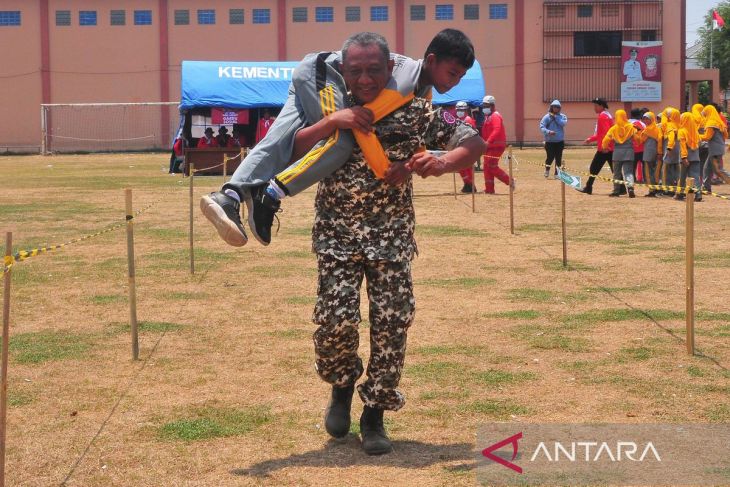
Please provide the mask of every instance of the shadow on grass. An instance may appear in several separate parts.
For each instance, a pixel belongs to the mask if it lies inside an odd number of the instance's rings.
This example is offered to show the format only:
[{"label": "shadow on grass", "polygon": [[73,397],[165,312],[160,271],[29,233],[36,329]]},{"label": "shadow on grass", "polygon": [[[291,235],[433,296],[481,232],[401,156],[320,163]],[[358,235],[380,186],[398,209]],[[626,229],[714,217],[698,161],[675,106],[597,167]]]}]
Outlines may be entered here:
[{"label": "shadow on grass", "polygon": [[475,459],[474,446],[466,443],[439,445],[407,440],[393,441],[393,452],[383,456],[368,456],[362,451],[360,440],[351,434],[340,440],[330,439],[321,449],[299,454],[293,454],[287,457],[262,461],[247,468],[232,469],[230,473],[236,476],[267,477],[275,471],[295,467],[322,467],[338,468],[369,465],[384,467],[395,467],[413,469],[421,469],[432,465],[455,461],[470,462],[459,466],[461,470],[475,468]]}]

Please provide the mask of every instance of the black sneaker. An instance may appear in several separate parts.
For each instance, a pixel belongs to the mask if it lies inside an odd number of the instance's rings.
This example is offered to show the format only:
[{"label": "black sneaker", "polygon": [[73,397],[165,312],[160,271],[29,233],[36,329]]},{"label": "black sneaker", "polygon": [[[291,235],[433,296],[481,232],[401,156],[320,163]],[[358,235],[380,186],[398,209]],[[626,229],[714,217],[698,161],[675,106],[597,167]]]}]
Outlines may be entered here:
[{"label": "black sneaker", "polygon": [[592,187],[586,186],[584,188],[580,190],[580,192],[586,194],[591,195],[592,193]]},{"label": "black sneaker", "polygon": [[215,227],[218,233],[223,240],[230,245],[237,247],[245,246],[248,240],[240,218],[240,203],[233,198],[222,192],[214,192],[204,196],[200,199],[200,207],[202,212],[205,216]]},{"label": "black sneaker", "polygon": [[[275,214],[280,211],[280,201],[269,195],[266,190],[269,184],[251,188],[251,207],[248,208],[248,223],[253,235],[261,244],[266,246],[270,244],[271,240],[271,231]],[[250,201],[247,200],[247,206]]]},{"label": "black sneaker", "polygon": [[466,183],[465,183],[461,190],[462,193],[471,193],[473,192],[473,188],[472,184]]},{"label": "black sneaker", "polygon": [[629,198],[635,198],[635,193],[633,188],[630,188],[627,190]]}]

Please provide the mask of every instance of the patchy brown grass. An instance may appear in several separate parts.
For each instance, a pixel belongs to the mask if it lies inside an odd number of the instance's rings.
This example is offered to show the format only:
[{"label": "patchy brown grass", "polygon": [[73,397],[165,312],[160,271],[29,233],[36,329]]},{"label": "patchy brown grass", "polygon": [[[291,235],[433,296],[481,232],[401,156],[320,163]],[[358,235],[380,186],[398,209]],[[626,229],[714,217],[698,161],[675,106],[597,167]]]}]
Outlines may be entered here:
[{"label": "patchy brown grass", "polygon": [[[560,185],[542,176],[540,150],[517,151],[516,235],[510,235],[507,188],[498,183],[498,196],[477,195],[474,214],[470,196],[451,197],[452,177],[415,181],[420,256],[413,262],[418,314],[411,332],[402,388],[409,400],[404,410],[386,415],[396,452],[380,458],[365,457],[354,434],[341,441],[329,440],[321,425],[329,389],[314,373],[310,320],[316,292],[316,262],[309,252],[314,190],[285,202],[281,231],[270,247],[227,248],[197,210],[197,196],[219,187],[220,177],[198,178],[195,193],[196,275],[189,275],[187,248],[188,205],[186,180],[164,174],[168,158],[163,155],[109,155],[0,158],[0,218],[2,229],[13,231],[16,249],[58,243],[121,221],[124,211],[123,187],[133,186],[136,209],[160,201],[135,221],[141,361],[131,362],[124,229],[21,262],[13,270],[7,474],[9,485],[73,485],[96,486],[121,485],[473,485],[476,426],[491,421],[536,422],[730,422],[727,399],[730,388],[730,310],[727,303],[728,202],[710,198],[697,205],[697,356],[687,356],[684,343],[684,204],[664,199],[627,198],[609,199],[610,186],[597,182],[593,197],[567,190],[570,268],[561,268]],[[584,170],[592,153],[583,149],[566,151],[569,165]],[[362,322],[361,355],[368,354],[368,322]],[[363,294],[362,314],[367,318],[367,302]]]}]

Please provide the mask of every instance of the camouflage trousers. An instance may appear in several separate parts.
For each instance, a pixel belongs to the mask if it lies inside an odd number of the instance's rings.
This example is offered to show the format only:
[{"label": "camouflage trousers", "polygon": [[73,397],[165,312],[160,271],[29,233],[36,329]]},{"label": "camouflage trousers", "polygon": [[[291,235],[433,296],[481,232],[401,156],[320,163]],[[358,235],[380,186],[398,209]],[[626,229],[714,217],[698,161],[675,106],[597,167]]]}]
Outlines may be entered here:
[{"label": "camouflage trousers", "polygon": [[313,321],[318,327],[313,336],[315,348],[316,370],[323,380],[335,386],[342,387],[355,383],[363,373],[363,363],[358,355],[360,312],[360,289],[365,276],[369,303],[370,339],[370,354],[365,381],[356,387],[365,406],[396,411],[406,403],[403,394],[397,390],[405,358],[407,331],[414,318],[415,307],[410,262],[369,261],[364,259],[354,258],[344,261],[322,254],[318,254],[318,297],[314,312]]}]

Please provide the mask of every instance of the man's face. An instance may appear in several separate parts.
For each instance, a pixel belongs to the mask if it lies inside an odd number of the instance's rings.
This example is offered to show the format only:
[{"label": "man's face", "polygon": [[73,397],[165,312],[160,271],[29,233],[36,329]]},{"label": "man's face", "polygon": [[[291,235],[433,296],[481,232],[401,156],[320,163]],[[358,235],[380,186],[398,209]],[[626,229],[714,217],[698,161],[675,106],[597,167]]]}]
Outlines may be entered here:
[{"label": "man's face", "polygon": [[630,54],[631,61],[632,60],[636,60],[638,53],[636,51],[632,51]]},{"label": "man's face", "polygon": [[383,89],[390,78],[393,67],[393,60],[386,60],[380,48],[374,44],[364,46],[358,45],[350,46],[344,59],[342,73],[347,86],[354,97],[359,103],[368,103],[374,100]]},{"label": "man's face", "polygon": [[593,106],[595,114],[596,113],[601,113],[604,109],[602,105],[594,103]]},{"label": "man's face", "polygon": [[447,59],[438,60],[434,54],[429,54],[424,61],[424,68],[427,72],[430,79],[431,83],[438,93],[445,93],[458,84],[461,79],[466,73],[466,69],[459,62],[454,59],[447,58]]}]

